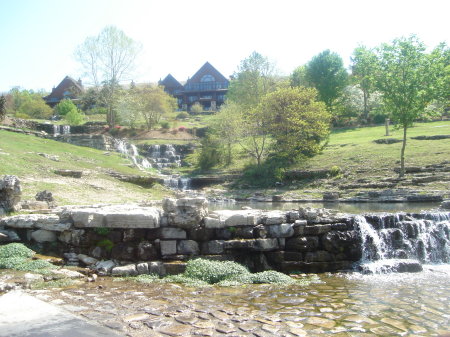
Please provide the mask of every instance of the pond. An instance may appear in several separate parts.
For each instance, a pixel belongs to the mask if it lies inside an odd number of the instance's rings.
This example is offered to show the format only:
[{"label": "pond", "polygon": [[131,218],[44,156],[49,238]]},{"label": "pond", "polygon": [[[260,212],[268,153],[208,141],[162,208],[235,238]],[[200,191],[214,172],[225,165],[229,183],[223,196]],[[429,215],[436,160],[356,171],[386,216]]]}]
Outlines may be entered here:
[{"label": "pond", "polygon": [[301,207],[324,208],[337,210],[344,213],[358,214],[376,212],[386,212],[390,213],[405,212],[419,212],[422,210],[430,210],[438,207],[440,203],[436,202],[383,203],[370,202],[364,203],[353,203],[331,202],[304,202],[296,203],[288,202],[284,203],[278,202],[238,202],[234,203],[228,202],[223,203],[209,203],[208,207],[210,211],[219,210],[238,210],[245,206],[248,206],[255,209],[276,210],[287,210],[298,209]]},{"label": "pond", "polygon": [[227,288],[221,287],[192,288],[175,284],[138,284],[131,281],[114,282],[109,278],[100,279],[97,283],[88,283],[81,287],[66,290],[34,291],[36,295],[85,317],[133,336],[192,336],[196,335],[217,336],[355,336],[450,336],[450,265],[426,265],[423,272],[413,273],[374,275],[348,274],[319,274],[320,282],[304,286],[293,286],[253,285]]}]

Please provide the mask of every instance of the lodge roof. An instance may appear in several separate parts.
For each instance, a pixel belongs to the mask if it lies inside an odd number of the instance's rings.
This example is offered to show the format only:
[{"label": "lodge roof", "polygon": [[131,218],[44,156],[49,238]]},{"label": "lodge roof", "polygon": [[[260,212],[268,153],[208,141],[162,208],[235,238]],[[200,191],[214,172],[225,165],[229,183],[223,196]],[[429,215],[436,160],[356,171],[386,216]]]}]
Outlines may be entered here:
[{"label": "lodge roof", "polygon": [[78,94],[82,92],[84,92],[84,88],[81,83],[81,81],[77,81],[70,77],[71,76],[66,76],[58,85],[57,87],[53,88],[51,93],[43,99],[58,98],[64,97],[64,93],[69,89],[73,90],[72,94]]},{"label": "lodge roof", "polygon": [[208,62],[206,62],[187,82],[187,84],[197,83],[201,82],[202,77],[205,75],[212,75],[214,78],[216,82],[228,82],[228,80],[215,68]]},{"label": "lodge roof", "polygon": [[166,88],[174,88],[172,89],[178,88],[182,88],[183,86],[180,82],[175,79],[171,74],[169,74],[163,79],[165,80],[160,81],[159,84],[164,86]]}]

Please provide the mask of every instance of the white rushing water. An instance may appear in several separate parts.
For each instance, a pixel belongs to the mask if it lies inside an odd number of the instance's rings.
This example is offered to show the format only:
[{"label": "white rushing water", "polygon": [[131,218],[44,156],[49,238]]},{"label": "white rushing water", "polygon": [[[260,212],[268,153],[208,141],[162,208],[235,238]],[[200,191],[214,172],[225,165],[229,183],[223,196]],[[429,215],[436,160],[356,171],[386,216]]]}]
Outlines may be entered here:
[{"label": "white rushing water", "polygon": [[70,134],[70,125],[53,125],[53,136],[55,137],[61,135],[65,135]]},{"label": "white rushing water", "polygon": [[355,216],[355,224],[361,235],[362,257],[360,263],[361,270],[372,273],[388,272],[397,268],[402,265],[406,268],[406,264],[413,265],[439,263],[450,263],[450,212],[414,214],[403,214],[389,215],[385,214],[362,216]]}]

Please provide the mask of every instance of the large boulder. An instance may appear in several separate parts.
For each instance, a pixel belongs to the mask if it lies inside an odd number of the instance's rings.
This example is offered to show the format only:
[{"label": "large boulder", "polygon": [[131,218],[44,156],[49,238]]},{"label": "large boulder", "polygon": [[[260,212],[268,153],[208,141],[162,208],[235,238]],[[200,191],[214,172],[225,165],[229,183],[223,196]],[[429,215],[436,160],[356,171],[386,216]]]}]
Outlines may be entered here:
[{"label": "large boulder", "polygon": [[15,211],[19,210],[19,204],[21,196],[21,190],[20,181],[18,177],[13,175],[4,175],[0,180],[0,216],[4,212],[8,212]]}]

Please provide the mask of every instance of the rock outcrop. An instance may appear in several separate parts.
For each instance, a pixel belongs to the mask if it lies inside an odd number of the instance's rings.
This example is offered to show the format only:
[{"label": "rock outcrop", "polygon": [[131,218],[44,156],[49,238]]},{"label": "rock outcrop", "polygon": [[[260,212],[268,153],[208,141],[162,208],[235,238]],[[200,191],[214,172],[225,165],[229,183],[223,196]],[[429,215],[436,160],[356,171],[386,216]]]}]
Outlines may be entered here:
[{"label": "rock outcrop", "polygon": [[4,175],[0,180],[0,216],[8,212],[15,211],[19,210],[19,204],[21,197],[21,188],[20,181],[18,177],[13,175]]}]

